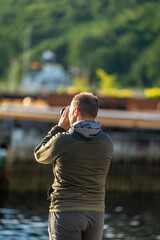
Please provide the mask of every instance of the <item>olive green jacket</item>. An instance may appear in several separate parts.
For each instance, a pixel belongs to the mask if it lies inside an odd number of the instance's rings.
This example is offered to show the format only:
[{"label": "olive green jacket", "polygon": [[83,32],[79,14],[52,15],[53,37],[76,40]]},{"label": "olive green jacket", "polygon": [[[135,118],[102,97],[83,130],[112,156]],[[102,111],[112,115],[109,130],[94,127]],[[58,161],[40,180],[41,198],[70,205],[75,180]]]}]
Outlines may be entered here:
[{"label": "olive green jacket", "polygon": [[46,137],[42,141],[37,147],[34,152],[36,160],[40,163],[45,164],[53,164],[54,176],[54,181],[52,186],[53,190],[51,194],[51,200],[50,211],[56,212],[61,211],[104,211],[105,187],[106,178],[113,152],[113,146],[110,137],[102,131],[99,123],[93,122],[81,121],[72,125],[67,132],[62,128],[58,126],[53,127]]}]

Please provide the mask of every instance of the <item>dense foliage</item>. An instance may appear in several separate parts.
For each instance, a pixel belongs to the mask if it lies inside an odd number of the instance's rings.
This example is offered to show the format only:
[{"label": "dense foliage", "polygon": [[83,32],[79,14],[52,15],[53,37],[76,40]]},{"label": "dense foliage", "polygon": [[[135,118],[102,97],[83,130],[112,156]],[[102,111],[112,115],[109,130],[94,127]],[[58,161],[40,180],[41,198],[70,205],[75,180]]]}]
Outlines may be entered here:
[{"label": "dense foliage", "polygon": [[[22,74],[24,51],[26,55],[31,45],[30,61],[41,60],[41,55],[44,50],[49,49],[57,53],[57,61],[64,64],[67,69],[70,66],[78,66],[82,72],[89,73],[90,77],[90,81],[97,81],[96,72],[98,68],[102,69],[109,74],[116,74],[118,85],[123,88],[128,87],[160,87],[160,7],[159,0],[103,0],[99,1],[95,0],[60,0],[56,1],[44,0],[8,0],[0,2],[0,81],[7,81],[12,72],[16,78]],[[28,43],[31,39],[31,44]]]}]

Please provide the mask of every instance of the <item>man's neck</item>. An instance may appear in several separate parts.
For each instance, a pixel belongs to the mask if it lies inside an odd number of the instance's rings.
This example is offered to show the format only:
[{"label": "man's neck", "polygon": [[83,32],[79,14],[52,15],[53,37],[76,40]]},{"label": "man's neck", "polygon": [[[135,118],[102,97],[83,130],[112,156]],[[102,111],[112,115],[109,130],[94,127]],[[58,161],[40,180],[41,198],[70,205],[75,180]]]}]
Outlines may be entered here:
[{"label": "man's neck", "polygon": [[78,121],[83,121],[94,122],[96,120],[93,118],[87,118],[79,117],[78,115],[77,120]]}]

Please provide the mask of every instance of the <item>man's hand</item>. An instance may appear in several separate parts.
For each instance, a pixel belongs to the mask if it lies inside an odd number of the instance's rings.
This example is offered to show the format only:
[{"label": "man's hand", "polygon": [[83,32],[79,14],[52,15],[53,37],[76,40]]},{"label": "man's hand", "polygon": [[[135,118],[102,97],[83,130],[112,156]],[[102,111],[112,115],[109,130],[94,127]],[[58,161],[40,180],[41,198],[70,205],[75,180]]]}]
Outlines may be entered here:
[{"label": "man's hand", "polygon": [[70,106],[67,106],[65,110],[59,120],[58,125],[58,126],[64,128],[62,129],[66,130],[70,127],[69,116],[69,110]]}]

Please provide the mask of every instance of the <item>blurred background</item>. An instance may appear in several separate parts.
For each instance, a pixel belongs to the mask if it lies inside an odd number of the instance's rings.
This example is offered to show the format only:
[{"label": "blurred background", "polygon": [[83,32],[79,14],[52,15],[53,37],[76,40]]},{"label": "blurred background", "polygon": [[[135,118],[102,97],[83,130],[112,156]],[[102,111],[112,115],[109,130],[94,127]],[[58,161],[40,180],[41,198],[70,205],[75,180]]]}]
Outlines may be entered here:
[{"label": "blurred background", "polygon": [[106,183],[106,206],[104,232],[103,240],[108,239],[143,240],[160,240],[160,231],[159,227],[160,215],[160,93],[160,0],[103,0],[99,1],[69,0],[50,1],[46,0],[7,0],[3,2],[0,0],[0,240],[29,240],[48,239],[47,227],[48,209],[49,202],[46,193],[53,181],[52,166],[44,166],[36,162],[33,155],[33,150],[53,125],[57,124],[61,108],[70,104],[74,94],[84,91],[91,91],[99,97],[100,108],[97,119],[102,125],[103,130],[111,136],[114,146],[114,155]]}]

